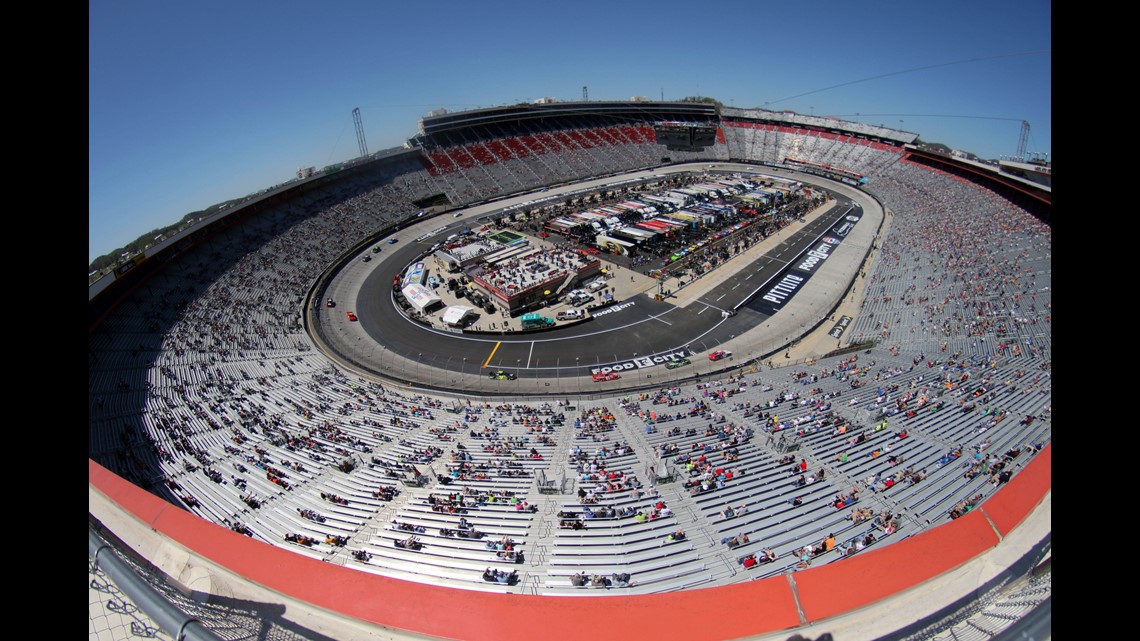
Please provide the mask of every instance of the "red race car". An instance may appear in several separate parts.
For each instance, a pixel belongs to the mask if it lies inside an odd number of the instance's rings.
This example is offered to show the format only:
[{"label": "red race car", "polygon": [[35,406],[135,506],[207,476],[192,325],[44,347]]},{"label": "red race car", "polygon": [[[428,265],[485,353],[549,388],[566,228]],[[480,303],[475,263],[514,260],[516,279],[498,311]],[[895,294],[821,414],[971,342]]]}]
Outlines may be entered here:
[{"label": "red race car", "polygon": [[346,314],[349,321],[357,321],[358,319],[354,312],[350,311],[349,310]]},{"label": "red race car", "polygon": [[604,381],[615,380],[620,378],[620,374],[610,371],[612,372],[597,372],[592,374],[593,380],[596,381]]},{"label": "red race car", "polygon": [[731,356],[732,352],[724,350],[717,350],[707,355],[711,361],[717,361]]}]

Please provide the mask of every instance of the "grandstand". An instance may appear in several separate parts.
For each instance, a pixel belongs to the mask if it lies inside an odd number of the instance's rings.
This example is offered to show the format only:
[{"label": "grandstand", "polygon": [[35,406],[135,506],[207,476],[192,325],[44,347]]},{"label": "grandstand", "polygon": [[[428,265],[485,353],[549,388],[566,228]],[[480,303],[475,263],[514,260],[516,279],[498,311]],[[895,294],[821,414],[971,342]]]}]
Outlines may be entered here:
[{"label": "grandstand", "polygon": [[[701,622],[696,638],[758,637],[833,622],[922,582],[946,582],[952,568],[988,553],[1009,554],[999,541],[1028,537],[1027,549],[1005,564],[1023,577],[1040,558],[1041,535],[1026,517],[1049,504],[1051,447],[1051,241],[1048,192],[913,148],[915,134],[806,116],[687,103],[555,103],[448,114],[424,119],[407,148],[261,196],[175,236],[91,290],[89,356],[90,517],[97,532],[149,553],[144,559],[195,591],[256,601],[262,588],[288,597],[314,632],[332,624],[310,610],[338,611],[353,622],[335,638],[364,638],[377,629],[393,637],[514,638],[521,631],[481,617],[424,616],[429,603],[551,626],[549,638],[580,637],[588,628],[580,603],[619,619],[629,605],[671,614],[617,628],[665,637],[676,623]],[[782,169],[821,168],[856,180],[888,213],[845,335],[850,351],[827,350],[778,363],[734,363],[699,380],[679,375],[633,389],[581,394],[577,379],[533,397],[459,395],[364,377],[317,347],[304,307],[336,267],[398,227],[413,224],[424,202],[462,208],[544,188],[692,162]],[[657,146],[652,126],[666,121],[717,125],[715,144],[694,152]],[[954,587],[884,633],[957,623],[949,607],[980,585]],[[313,591],[330,580],[380,593],[393,609]],[[744,599],[771,604],[753,621],[721,616]],[[607,578],[630,574],[630,584],[596,588],[574,584],[580,573]],[[767,548],[776,561],[747,569],[739,560]],[[248,577],[254,588],[230,586],[229,572]],[[836,544],[803,559],[803,550],[829,539]],[[941,551],[937,563],[914,563],[933,549]],[[874,572],[898,577],[869,587]],[[985,580],[1004,584],[1017,577],[1000,573]],[[515,579],[487,580],[487,569]],[[171,561],[169,547],[190,549]]]}]

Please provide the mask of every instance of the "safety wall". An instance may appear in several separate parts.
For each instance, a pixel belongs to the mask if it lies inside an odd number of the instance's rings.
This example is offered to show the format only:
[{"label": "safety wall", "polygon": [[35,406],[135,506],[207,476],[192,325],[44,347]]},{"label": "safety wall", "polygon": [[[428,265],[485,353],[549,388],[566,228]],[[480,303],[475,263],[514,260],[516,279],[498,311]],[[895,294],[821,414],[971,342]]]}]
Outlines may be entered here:
[{"label": "safety wall", "polygon": [[536,634],[551,641],[593,638],[603,628],[605,638],[710,641],[739,638],[787,630],[858,610],[943,575],[993,549],[1040,504],[1051,490],[1051,444],[979,508],[946,524],[879,549],[871,548],[850,558],[786,575],[725,586],[658,594],[567,597],[493,593],[453,589],[393,579],[309,558],[237,533],[171,505],[89,460],[90,510],[104,524],[126,518],[125,528],[149,528],[163,544],[135,550],[183,583],[202,572],[191,571],[189,559],[198,558],[281,596],[360,626],[363,635],[377,634],[391,639],[432,637],[476,641],[533,641]]}]

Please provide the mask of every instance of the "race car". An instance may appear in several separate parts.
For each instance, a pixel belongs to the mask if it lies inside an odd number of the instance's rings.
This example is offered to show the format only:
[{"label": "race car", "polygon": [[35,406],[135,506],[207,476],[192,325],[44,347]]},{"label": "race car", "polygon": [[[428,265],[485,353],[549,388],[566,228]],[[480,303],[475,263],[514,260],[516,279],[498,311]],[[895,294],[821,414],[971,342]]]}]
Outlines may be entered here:
[{"label": "race car", "polygon": [[488,378],[492,380],[517,380],[517,375],[513,373],[502,371],[504,370],[498,370],[493,372],[489,372]]},{"label": "race car", "polygon": [[347,311],[346,314],[349,321],[357,321],[358,319],[354,312],[351,311]]},{"label": "race car", "polygon": [[335,307],[337,305],[336,304],[332,298],[328,298],[326,301],[326,307],[331,308]]},{"label": "race car", "polygon": [[724,350],[717,350],[707,355],[711,361],[717,361],[731,356],[732,352]]},{"label": "race car", "polygon": [[615,380],[620,378],[620,374],[610,371],[612,372],[597,372],[592,374],[593,381],[604,381]]},{"label": "race car", "polygon": [[669,361],[665,364],[667,369],[675,369],[681,367],[685,365],[689,365],[691,362],[688,358],[682,358],[674,360]]}]

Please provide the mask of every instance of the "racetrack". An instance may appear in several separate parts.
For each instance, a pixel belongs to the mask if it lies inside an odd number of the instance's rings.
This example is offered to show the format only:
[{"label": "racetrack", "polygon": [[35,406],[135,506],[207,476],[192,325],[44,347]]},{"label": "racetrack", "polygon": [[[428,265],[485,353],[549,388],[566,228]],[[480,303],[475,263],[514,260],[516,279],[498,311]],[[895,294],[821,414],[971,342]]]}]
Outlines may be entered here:
[{"label": "racetrack", "polygon": [[[382,251],[368,264],[355,257],[345,260],[325,291],[312,293],[312,302],[331,297],[342,303],[333,309],[309,304],[313,338],[331,358],[360,373],[412,386],[461,393],[504,395],[607,392],[649,386],[743,367],[781,351],[828,319],[861,270],[884,218],[880,206],[865,194],[814,176],[783,174],[832,193],[833,199],[795,224],[763,240],[697,281],[665,283],[672,295],[656,301],[657,283],[621,266],[607,265],[616,275],[611,281],[618,303],[595,312],[588,322],[536,333],[480,331],[458,333],[430,327],[406,317],[394,302],[392,282],[409,263],[422,259],[433,243],[491,213],[484,206],[466,212],[456,221],[451,213],[423,220],[397,233],[395,244],[381,243]],[[780,301],[764,294],[826,237],[837,244],[792,296]],[[828,233],[854,212],[859,220],[842,239]],[[694,365],[670,370],[663,363],[674,356],[688,356]],[[590,374],[601,370],[622,372],[620,379],[596,383]],[[516,381],[490,380],[485,373],[502,369],[516,373]],[[496,211],[527,201],[531,194],[494,203]],[[705,355],[716,348],[731,351],[734,357],[714,362]],[[343,311],[354,309],[360,321],[348,322]],[[620,175],[609,180],[618,182],[629,177]],[[581,191],[581,184],[562,189]],[[688,166],[691,171],[703,170],[703,166]],[[756,170],[743,164],[737,170]]]}]

